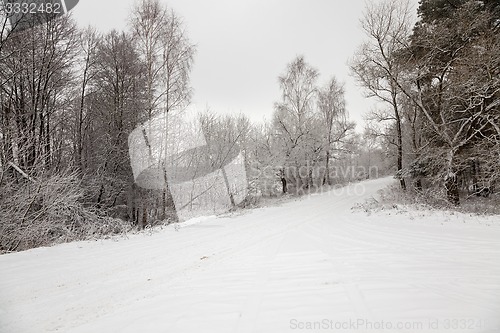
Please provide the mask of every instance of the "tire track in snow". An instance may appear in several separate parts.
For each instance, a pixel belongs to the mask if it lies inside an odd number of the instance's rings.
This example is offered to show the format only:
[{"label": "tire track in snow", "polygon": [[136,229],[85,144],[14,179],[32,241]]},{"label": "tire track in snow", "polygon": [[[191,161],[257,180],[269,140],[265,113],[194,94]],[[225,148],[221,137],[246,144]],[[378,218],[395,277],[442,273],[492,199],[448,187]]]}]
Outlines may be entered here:
[{"label": "tire track in snow", "polygon": [[[498,228],[487,229],[483,226],[471,226],[470,230],[444,226],[441,230],[455,230],[449,235],[442,235],[437,228],[427,226],[419,227],[402,215],[400,223],[390,223],[375,214],[370,217],[350,213],[353,204],[376,194],[377,190],[392,181],[386,179],[363,183],[366,193],[339,196],[340,191],[311,196],[275,207],[258,209],[236,217],[211,219],[200,224],[182,228],[178,233],[168,228],[149,237],[139,236],[117,242],[81,243],[1,257],[0,267],[18,279],[12,279],[7,273],[0,278],[1,307],[8,310],[1,313],[0,331],[41,332],[56,329],[66,332],[108,332],[112,330],[125,333],[138,331],[161,332],[203,332],[291,332],[288,322],[291,318],[314,320],[329,316],[380,318],[421,318],[437,315],[456,315],[468,310],[471,316],[489,315],[496,309],[495,296],[500,294],[500,245],[492,240],[500,234]],[[8,292],[1,289],[16,288]]]}]

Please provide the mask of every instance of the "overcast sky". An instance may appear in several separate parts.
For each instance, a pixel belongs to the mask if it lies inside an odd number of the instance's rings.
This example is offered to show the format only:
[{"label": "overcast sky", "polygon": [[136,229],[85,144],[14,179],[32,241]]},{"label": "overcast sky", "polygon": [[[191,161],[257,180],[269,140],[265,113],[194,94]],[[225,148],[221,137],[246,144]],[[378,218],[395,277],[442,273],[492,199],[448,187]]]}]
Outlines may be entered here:
[{"label": "overcast sky", "polygon": [[[345,82],[347,107],[352,119],[358,123],[358,130],[362,130],[362,115],[371,109],[375,101],[364,98],[362,90],[350,76],[347,64],[364,37],[359,22],[364,6],[364,0],[341,1],[337,0],[161,0],[183,18],[188,35],[197,48],[191,82],[194,89],[193,101],[200,109],[209,106],[212,111],[223,113],[244,113],[254,121],[271,118],[274,103],[281,98],[277,77],[286,70],[286,65],[299,55],[304,55],[307,62],[320,71],[319,83],[324,84],[334,75],[340,82]],[[93,25],[102,32],[114,29],[127,29],[127,22],[134,0],[81,0],[72,12],[80,26]]]}]

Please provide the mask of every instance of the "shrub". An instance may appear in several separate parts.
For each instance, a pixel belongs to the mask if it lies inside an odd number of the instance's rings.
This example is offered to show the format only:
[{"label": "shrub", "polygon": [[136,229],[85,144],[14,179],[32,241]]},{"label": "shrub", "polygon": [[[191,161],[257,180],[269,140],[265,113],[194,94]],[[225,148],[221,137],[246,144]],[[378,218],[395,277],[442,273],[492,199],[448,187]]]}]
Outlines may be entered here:
[{"label": "shrub", "polygon": [[0,196],[0,252],[7,252],[20,251],[41,246],[47,246],[58,243],[96,238],[106,235],[123,233],[130,229],[130,225],[122,220],[106,217],[100,212],[94,208],[85,206],[82,202],[84,194],[79,178],[76,173],[63,172],[58,174],[42,176],[31,182],[24,179],[17,181],[10,179],[4,182]]},{"label": "shrub", "polygon": [[487,198],[472,196],[464,197],[460,206],[455,206],[446,200],[445,189],[438,187],[431,187],[422,191],[408,190],[404,191],[397,185],[393,185],[379,191],[379,195],[377,199],[371,199],[354,207],[355,210],[361,210],[369,213],[375,211],[399,208],[398,205],[403,206],[411,206],[420,209],[435,209],[453,211],[457,211],[465,213],[470,213],[480,215],[500,215],[500,196],[495,194]]}]

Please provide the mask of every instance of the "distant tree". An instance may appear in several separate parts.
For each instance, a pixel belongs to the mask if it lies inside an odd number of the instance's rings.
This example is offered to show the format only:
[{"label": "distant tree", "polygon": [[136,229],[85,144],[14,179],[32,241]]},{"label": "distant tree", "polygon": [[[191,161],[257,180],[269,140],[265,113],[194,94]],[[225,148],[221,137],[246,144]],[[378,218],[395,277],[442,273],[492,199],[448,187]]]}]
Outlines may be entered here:
[{"label": "distant tree", "polygon": [[266,122],[259,124],[254,124],[250,130],[247,141],[247,148],[249,177],[250,195],[258,193],[262,195],[275,195],[280,192],[284,194],[287,190],[287,181],[284,173],[283,162],[283,156],[279,142],[279,137],[274,133],[276,132],[271,122]]},{"label": "distant tree", "polygon": [[348,121],[348,113],[345,106],[344,86],[339,83],[336,78],[332,78],[325,87],[318,90],[318,109],[320,116],[321,126],[324,130],[324,135],[325,145],[324,149],[325,153],[325,172],[323,180],[323,184],[331,185],[330,172],[330,161],[332,157],[332,151],[341,150],[343,141],[349,134],[349,132],[354,130],[355,123]]},{"label": "distant tree", "polygon": [[[314,129],[317,119],[314,113],[315,100],[317,91],[316,82],[319,75],[318,71],[305,62],[304,57],[300,56],[293,60],[287,67],[287,71],[279,77],[279,81],[282,94],[282,101],[275,104],[275,110],[273,118],[273,122],[282,152],[283,167],[281,171],[282,176],[293,179],[297,188],[312,186],[312,163],[319,158],[322,145]],[[294,165],[294,172],[285,173],[285,166]],[[286,181],[283,181],[283,192],[287,192]],[[306,169],[306,177],[304,174],[301,169]]]},{"label": "distant tree", "polygon": [[360,138],[361,162],[363,166],[366,171],[366,177],[369,178],[379,176],[378,174],[372,174],[372,169],[374,165],[378,167],[377,173],[386,172],[381,165],[383,160],[382,155],[382,151],[379,146],[379,141],[377,136],[372,135],[374,134],[366,126]]},{"label": "distant tree", "polygon": [[209,112],[201,114],[200,118],[207,147],[207,153],[211,170],[220,170],[223,179],[226,192],[230,200],[230,203],[233,208],[236,206],[235,195],[235,190],[231,187],[229,178],[224,167],[233,161],[240,153],[242,148],[247,146],[247,140],[250,129],[249,119],[244,115],[234,116],[218,116]]},{"label": "distant tree", "polygon": [[364,136],[373,138],[373,139],[381,144],[387,158],[387,160],[394,164],[392,168],[393,172],[395,165],[397,168],[398,150],[398,134],[396,128],[396,124],[395,119],[391,110],[383,109],[373,109],[364,116],[365,123]]}]

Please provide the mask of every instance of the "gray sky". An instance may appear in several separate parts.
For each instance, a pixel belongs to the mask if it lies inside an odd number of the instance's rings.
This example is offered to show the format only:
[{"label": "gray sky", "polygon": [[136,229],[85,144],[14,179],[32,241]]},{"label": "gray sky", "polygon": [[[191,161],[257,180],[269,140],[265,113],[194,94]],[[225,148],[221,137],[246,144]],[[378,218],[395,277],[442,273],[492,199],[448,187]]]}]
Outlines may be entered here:
[{"label": "gray sky", "polygon": [[[374,101],[364,98],[363,91],[349,75],[347,63],[364,37],[358,23],[365,3],[361,0],[344,1],[334,0],[162,0],[183,18],[190,40],[198,46],[191,81],[194,90],[193,101],[199,109],[209,105],[211,110],[221,113],[245,113],[253,122],[271,118],[274,103],[281,98],[277,77],[286,70],[286,65],[299,55],[304,55],[307,62],[320,71],[319,83],[324,84],[333,75],[346,84],[346,95],[347,107],[352,119],[358,123],[358,130],[362,130],[362,116],[374,105]],[[80,26],[92,25],[103,32],[113,29],[125,29],[134,0],[81,0],[72,13]]]}]

